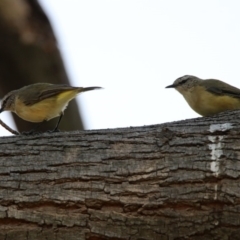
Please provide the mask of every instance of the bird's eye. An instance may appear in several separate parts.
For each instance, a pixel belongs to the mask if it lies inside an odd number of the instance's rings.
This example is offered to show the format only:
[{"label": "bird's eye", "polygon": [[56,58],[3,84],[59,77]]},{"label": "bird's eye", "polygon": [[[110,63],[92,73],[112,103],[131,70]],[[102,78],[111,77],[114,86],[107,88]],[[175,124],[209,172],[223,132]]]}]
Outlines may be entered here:
[{"label": "bird's eye", "polygon": [[179,85],[182,85],[188,81],[188,79],[184,79],[186,80],[182,80],[180,83],[179,81]]}]

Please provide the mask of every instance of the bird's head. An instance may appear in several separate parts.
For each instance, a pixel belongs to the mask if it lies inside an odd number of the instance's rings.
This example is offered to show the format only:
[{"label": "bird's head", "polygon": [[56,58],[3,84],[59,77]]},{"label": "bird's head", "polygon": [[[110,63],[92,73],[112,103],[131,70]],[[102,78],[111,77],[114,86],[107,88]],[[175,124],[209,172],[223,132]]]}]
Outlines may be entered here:
[{"label": "bird's head", "polygon": [[12,91],[5,95],[3,99],[2,100],[1,108],[0,109],[0,113],[4,111],[14,111],[15,109],[15,104],[16,90],[15,90],[13,91]]},{"label": "bird's head", "polygon": [[202,80],[194,76],[190,75],[185,75],[181,77],[176,79],[173,84],[166,87],[167,88],[174,88],[181,93],[183,93],[192,89],[199,84]]}]

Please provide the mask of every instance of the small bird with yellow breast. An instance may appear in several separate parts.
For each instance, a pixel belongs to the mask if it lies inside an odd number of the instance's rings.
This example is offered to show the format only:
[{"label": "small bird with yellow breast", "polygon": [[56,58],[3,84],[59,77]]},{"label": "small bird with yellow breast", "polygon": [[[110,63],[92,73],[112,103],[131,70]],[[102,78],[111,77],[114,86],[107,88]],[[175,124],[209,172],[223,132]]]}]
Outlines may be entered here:
[{"label": "small bird with yellow breast", "polygon": [[175,80],[173,84],[166,87],[167,88],[174,88],[180,93],[181,93],[189,105],[194,111],[203,116],[209,116],[228,110],[233,110],[240,109],[240,89],[230,85],[222,81],[214,79],[208,79],[204,80],[194,76],[188,75],[179,78]]},{"label": "small bird with yellow breast", "polygon": [[58,131],[58,127],[64,112],[70,101],[76,97],[79,93],[83,92],[97,89],[101,89],[101,87],[73,87],[65,85],[58,84],[40,83],[36,83],[24,87],[17,90],[13,90],[4,96],[0,110],[0,113],[4,111],[10,111],[15,113],[21,118],[27,121],[39,123],[40,122],[47,121],[51,119],[60,116],[56,126],[53,131]]}]

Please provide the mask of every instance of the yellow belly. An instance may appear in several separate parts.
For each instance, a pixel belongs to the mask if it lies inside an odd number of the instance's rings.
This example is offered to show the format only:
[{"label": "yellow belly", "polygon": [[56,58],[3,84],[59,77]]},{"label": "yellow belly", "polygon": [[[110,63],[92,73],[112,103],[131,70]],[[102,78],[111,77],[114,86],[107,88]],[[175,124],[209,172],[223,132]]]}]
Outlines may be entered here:
[{"label": "yellow belly", "polygon": [[229,96],[228,95],[220,96],[215,95],[207,91],[202,87],[195,87],[193,91],[190,93],[183,94],[184,97],[192,109],[202,116],[210,116],[227,110],[231,110],[240,109],[240,99]]},{"label": "yellow belly", "polygon": [[58,116],[64,111],[67,106],[69,101],[73,99],[77,94],[77,91],[75,91],[71,90],[60,94],[56,96],[45,99],[33,105],[27,106],[19,99],[16,99],[15,106],[15,113],[21,118],[27,121],[34,122],[41,122],[45,120],[49,120]]}]

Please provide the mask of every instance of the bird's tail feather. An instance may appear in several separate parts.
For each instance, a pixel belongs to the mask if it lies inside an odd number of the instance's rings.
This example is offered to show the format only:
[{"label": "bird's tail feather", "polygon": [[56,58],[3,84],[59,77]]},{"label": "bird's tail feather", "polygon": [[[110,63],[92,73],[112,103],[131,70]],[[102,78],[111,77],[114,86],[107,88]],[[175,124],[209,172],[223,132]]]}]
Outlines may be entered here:
[{"label": "bird's tail feather", "polygon": [[102,87],[87,87],[83,88],[79,91],[82,92],[89,91],[97,89],[102,89]]}]

